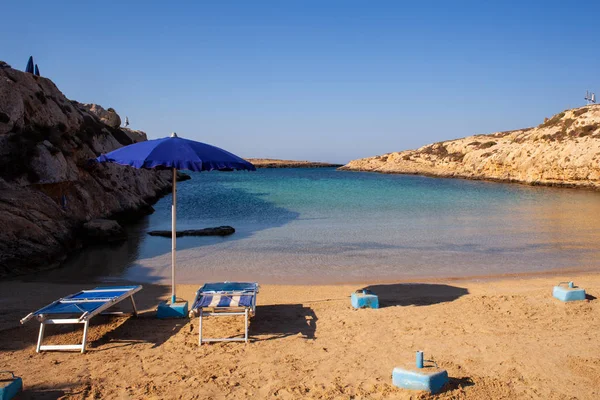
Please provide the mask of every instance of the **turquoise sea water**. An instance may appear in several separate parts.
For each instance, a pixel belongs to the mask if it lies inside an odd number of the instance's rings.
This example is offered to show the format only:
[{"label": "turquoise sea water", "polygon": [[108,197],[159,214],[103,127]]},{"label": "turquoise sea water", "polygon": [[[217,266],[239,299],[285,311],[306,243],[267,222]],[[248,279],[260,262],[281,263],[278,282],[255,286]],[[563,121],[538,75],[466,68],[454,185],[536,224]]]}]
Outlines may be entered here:
[{"label": "turquoise sea water", "polygon": [[[192,173],[194,179],[178,184],[178,230],[223,225],[232,225],[237,233],[228,237],[187,237],[178,239],[177,270],[179,283],[198,283],[211,280],[255,280],[265,283],[333,283],[412,279],[418,277],[447,277],[525,272],[574,267],[596,268],[600,235],[600,193],[583,190],[558,189],[462,180],[338,171],[327,169],[264,169],[256,172],[214,173]],[[91,248],[72,257],[61,270],[52,272],[53,277],[76,275],[83,280],[92,277],[109,281],[124,279],[145,282],[169,282],[171,239],[146,236],[145,231],[156,229],[171,229],[170,196],[166,196],[155,205],[156,212],[143,221],[128,228],[130,237],[126,244]]]}]

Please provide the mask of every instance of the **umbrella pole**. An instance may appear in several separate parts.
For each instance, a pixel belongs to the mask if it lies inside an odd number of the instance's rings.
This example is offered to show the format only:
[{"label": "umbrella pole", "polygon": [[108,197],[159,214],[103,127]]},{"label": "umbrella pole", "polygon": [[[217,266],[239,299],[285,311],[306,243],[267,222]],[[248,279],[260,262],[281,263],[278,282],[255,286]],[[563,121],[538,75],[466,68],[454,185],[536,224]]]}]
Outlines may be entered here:
[{"label": "umbrella pole", "polygon": [[173,168],[173,174],[172,197],[172,289],[171,304],[175,304],[176,300],[175,276],[176,254],[176,192],[176,179],[177,177],[175,168]]}]

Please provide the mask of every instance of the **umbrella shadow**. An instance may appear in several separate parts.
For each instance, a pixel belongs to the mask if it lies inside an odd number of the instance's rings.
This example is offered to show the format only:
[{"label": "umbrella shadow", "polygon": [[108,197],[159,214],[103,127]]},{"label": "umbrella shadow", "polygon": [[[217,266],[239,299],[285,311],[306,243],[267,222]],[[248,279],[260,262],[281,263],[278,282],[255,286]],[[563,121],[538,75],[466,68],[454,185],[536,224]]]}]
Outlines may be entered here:
[{"label": "umbrella shadow", "polygon": [[401,306],[423,306],[436,304],[453,301],[465,295],[469,294],[469,291],[465,288],[442,284],[400,283],[402,284],[392,284],[370,285],[360,290],[369,290],[378,296],[380,307]]},{"label": "umbrella shadow", "polygon": [[297,336],[306,339],[315,339],[318,318],[312,308],[299,304],[280,304],[274,305],[257,306],[256,315],[253,319],[249,329],[249,333],[255,341],[263,341],[279,339],[291,336]]}]

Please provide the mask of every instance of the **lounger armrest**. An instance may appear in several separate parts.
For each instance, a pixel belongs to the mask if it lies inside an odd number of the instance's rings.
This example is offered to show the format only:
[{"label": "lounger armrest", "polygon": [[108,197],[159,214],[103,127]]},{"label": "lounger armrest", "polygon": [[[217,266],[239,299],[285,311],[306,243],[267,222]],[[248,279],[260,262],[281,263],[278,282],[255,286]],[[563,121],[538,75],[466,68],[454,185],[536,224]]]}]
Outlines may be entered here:
[{"label": "lounger armrest", "polygon": [[27,323],[27,322],[35,317],[34,313],[31,313],[27,315],[27,316],[20,320],[20,323],[23,324]]}]

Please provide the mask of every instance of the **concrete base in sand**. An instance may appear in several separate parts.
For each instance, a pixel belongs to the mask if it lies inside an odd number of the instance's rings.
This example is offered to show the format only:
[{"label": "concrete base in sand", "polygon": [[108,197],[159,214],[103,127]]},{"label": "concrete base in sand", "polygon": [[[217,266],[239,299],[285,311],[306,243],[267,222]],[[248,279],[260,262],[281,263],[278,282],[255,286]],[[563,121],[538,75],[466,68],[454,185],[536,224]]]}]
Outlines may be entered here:
[{"label": "concrete base in sand", "polygon": [[159,303],[157,310],[157,318],[161,319],[174,318],[184,318],[188,317],[188,301],[180,301],[173,303],[168,302],[164,301],[164,302]]},{"label": "concrete base in sand", "polygon": [[447,371],[436,367],[412,368],[403,368],[397,367],[393,369],[392,378],[392,382],[394,386],[407,389],[416,390],[427,391],[431,393],[438,393],[449,380]]}]

